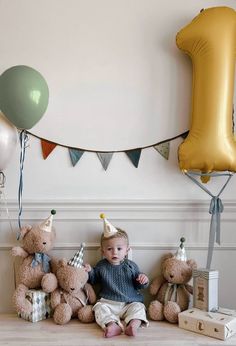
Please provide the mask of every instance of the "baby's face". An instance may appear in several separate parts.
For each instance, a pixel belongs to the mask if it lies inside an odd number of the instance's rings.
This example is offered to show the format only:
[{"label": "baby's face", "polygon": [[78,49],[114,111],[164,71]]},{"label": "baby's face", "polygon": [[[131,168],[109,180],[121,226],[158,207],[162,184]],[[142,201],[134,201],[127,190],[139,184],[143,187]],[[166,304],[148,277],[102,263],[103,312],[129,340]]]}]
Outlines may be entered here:
[{"label": "baby's face", "polygon": [[110,263],[114,265],[119,265],[124,259],[128,252],[129,249],[126,238],[111,238],[113,239],[108,239],[103,241],[102,248],[102,253],[103,255],[109,262]]}]

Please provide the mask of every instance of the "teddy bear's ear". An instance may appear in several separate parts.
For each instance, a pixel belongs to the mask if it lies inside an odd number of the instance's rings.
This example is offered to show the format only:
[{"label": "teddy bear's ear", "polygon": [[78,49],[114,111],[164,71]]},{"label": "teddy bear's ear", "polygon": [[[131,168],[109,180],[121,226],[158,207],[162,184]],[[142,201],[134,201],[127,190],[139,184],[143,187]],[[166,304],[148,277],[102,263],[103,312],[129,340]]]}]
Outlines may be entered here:
[{"label": "teddy bear's ear", "polygon": [[192,269],[197,269],[197,263],[194,261],[196,260],[191,259],[187,260],[186,264],[187,263]]},{"label": "teddy bear's ear", "polygon": [[161,260],[162,260],[162,264],[163,263],[168,259],[173,257],[175,256],[171,253],[166,253],[168,254],[164,254]]},{"label": "teddy bear's ear", "polygon": [[63,259],[60,259],[58,263],[58,266],[61,267],[65,267],[67,265],[67,261],[64,257]]},{"label": "teddy bear's ear", "polygon": [[20,238],[23,239],[28,232],[32,229],[32,226],[31,225],[27,225],[23,227],[20,231]]}]

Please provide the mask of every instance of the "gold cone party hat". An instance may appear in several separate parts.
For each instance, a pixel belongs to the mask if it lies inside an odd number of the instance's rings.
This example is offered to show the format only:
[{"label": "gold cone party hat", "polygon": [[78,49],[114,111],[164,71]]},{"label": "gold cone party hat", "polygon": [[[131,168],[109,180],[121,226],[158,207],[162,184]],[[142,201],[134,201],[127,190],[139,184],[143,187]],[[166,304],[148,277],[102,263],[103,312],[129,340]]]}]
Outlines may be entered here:
[{"label": "gold cone party hat", "polygon": [[116,233],[118,232],[116,228],[108,221],[103,213],[101,215],[100,213],[100,218],[103,219],[104,225],[104,229],[103,234],[105,238],[109,238],[110,237]]},{"label": "gold cone party hat", "polygon": [[52,231],[52,227],[53,217],[56,213],[56,210],[51,210],[51,215],[39,225],[39,228],[43,231],[47,232],[51,232]]}]

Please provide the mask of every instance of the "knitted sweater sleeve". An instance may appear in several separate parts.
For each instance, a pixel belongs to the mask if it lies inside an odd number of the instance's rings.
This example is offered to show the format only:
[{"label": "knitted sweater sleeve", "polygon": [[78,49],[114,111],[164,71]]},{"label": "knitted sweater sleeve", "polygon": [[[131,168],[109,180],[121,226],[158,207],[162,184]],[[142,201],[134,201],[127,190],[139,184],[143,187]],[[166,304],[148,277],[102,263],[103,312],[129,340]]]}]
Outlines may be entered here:
[{"label": "knitted sweater sleeve", "polygon": [[137,279],[139,275],[140,274],[141,274],[140,270],[138,266],[135,262],[129,260],[128,263],[129,266],[132,271],[133,277],[133,283],[135,288],[138,289],[143,289],[147,287],[148,285],[148,283],[144,284],[139,283],[137,280]]},{"label": "knitted sweater sleeve", "polygon": [[92,285],[96,284],[100,282],[99,264],[99,262],[89,273],[89,280],[88,280]]}]

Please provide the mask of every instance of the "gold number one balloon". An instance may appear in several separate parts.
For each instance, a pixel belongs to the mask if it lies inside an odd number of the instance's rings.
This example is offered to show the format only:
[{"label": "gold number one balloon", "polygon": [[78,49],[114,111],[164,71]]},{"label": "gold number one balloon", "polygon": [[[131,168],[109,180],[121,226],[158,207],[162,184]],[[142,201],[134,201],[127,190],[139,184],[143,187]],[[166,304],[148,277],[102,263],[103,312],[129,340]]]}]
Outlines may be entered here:
[{"label": "gold number one balloon", "polygon": [[192,99],[192,103],[190,131],[188,136],[180,146],[178,152],[180,169],[185,170],[195,170],[207,173],[214,171],[236,171],[236,144],[233,133],[233,123],[232,119],[235,69],[236,43],[236,12],[232,8],[224,7],[214,7],[202,11],[192,22],[181,30],[177,35],[176,39],[178,48],[182,50],[191,57],[193,66]]}]

